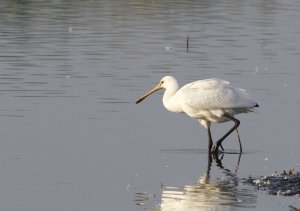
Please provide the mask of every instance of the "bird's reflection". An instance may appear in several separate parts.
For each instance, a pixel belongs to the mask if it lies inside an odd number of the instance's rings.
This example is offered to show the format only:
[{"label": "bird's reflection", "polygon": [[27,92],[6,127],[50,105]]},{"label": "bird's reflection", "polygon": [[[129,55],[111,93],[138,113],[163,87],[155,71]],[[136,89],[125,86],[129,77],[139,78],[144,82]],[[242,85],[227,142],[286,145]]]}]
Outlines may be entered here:
[{"label": "bird's reflection", "polygon": [[[235,210],[238,208],[250,208],[255,207],[256,197],[255,190],[240,183],[237,174],[241,158],[241,154],[238,155],[236,164],[233,171],[223,166],[222,161],[224,154],[220,157],[208,153],[208,164],[205,172],[202,177],[201,175],[195,184],[181,186],[179,187],[168,187],[162,186],[161,191],[161,203],[152,209],[157,210],[167,211],[172,210]],[[221,173],[221,177],[217,178],[211,177],[213,166],[216,166],[219,174]]]},{"label": "bird's reflection", "polygon": [[[222,163],[223,155],[221,157],[213,156],[209,153],[208,156],[208,163],[206,171],[203,176],[201,176],[195,184],[190,185],[186,185],[183,187],[163,187],[160,208],[160,210],[233,210],[239,207],[254,207],[254,203],[256,202],[256,196],[253,190],[240,186],[238,177],[236,176],[239,166],[241,158],[241,154],[239,154],[236,165],[233,171],[224,167]],[[210,177],[212,168],[213,161],[215,161],[217,167],[221,170],[223,175],[221,178],[213,179]]]}]

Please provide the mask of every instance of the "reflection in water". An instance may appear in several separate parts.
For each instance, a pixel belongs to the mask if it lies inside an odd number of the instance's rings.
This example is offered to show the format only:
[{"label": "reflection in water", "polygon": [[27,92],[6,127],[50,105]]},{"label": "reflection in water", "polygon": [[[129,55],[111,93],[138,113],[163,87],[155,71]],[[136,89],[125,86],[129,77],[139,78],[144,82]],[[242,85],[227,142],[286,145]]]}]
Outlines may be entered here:
[{"label": "reflection in water", "polygon": [[[228,210],[233,210],[234,207],[254,207],[254,203],[256,203],[256,196],[253,191],[239,186],[239,179],[236,175],[239,166],[241,154],[239,155],[236,167],[234,172],[230,171],[231,170],[225,168],[222,163],[223,155],[220,159],[216,157],[212,158],[211,153],[208,156],[208,164],[207,169],[204,175],[200,177],[196,184],[188,185],[181,187],[164,187],[162,190],[162,200],[160,206],[161,210]],[[215,160],[216,164],[224,175],[222,178],[216,179],[211,179],[210,174],[213,160]]]}]

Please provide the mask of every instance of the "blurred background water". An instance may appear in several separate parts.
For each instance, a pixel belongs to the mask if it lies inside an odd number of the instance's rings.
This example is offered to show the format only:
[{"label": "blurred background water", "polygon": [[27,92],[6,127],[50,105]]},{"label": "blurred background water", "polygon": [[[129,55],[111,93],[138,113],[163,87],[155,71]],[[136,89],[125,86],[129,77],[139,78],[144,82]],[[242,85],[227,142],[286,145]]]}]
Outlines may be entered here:
[{"label": "blurred background water", "polygon": [[[240,1],[236,0],[167,1],[128,0],[124,1],[70,0],[3,0],[0,4],[0,129],[2,137],[0,143],[0,210],[171,210],[243,210],[247,209],[268,210],[288,210],[290,205],[300,207],[299,199],[295,197],[281,197],[271,196],[242,183],[240,179],[252,176],[268,175],[277,170],[286,170],[291,167],[299,168],[300,82],[299,64],[300,48],[300,2],[295,0],[280,1],[268,0]],[[197,122],[184,115],[177,115],[166,111],[162,106],[160,93],[150,97],[138,106],[132,102],[159,81],[165,75],[174,75],[181,85],[199,79],[217,77],[231,81],[233,85],[247,89],[261,106],[256,113],[237,116],[241,120],[240,133],[245,153],[240,157],[235,154],[227,154],[214,160],[207,155],[207,135]],[[230,127],[230,123],[213,125],[213,136],[216,140]],[[231,136],[222,145],[229,151],[238,150],[236,136]],[[186,42],[189,36],[189,48],[187,53]]]}]

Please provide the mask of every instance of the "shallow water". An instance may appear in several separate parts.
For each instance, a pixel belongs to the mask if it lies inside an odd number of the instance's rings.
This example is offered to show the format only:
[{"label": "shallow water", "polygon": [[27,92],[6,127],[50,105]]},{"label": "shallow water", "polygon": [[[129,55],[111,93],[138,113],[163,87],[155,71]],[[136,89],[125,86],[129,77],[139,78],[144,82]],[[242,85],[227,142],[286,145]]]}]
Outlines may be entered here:
[{"label": "shallow water", "polygon": [[[295,197],[282,197],[272,196],[241,183],[241,179],[253,176],[269,175],[275,171],[295,167],[299,169],[299,140],[300,98],[298,92],[300,88],[299,58],[300,52],[300,3],[295,0],[281,2],[272,0],[236,1],[181,1],[177,0],[163,1],[61,1],[11,1],[7,0],[0,3],[0,124],[2,139],[0,143],[0,206],[2,210],[169,210],[173,207],[192,210],[244,210],[248,209],[267,210],[288,210],[290,205],[300,208],[300,201]],[[235,86],[247,89],[260,104],[257,113],[237,116],[241,121],[240,131],[244,152],[240,158],[238,154],[227,154],[214,160],[208,157],[206,132],[197,122],[185,116],[167,112],[162,106],[160,92],[148,98],[142,104],[134,105],[133,101],[157,83],[163,75],[174,75],[181,85],[202,78],[216,77],[228,80]],[[228,152],[237,152],[238,146],[235,135],[229,137],[223,145]],[[213,125],[213,136],[216,140],[230,127],[229,123]],[[186,44],[187,36],[189,40],[188,53]]]}]

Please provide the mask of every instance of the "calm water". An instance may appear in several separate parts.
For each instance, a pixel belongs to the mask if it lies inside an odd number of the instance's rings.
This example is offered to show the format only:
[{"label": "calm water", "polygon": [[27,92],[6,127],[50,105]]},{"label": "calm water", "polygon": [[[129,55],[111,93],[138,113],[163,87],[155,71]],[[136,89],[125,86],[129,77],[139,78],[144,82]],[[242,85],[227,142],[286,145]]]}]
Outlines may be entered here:
[{"label": "calm water", "polygon": [[[300,79],[300,2],[296,0],[279,1],[273,0],[182,1],[178,0],[162,1],[95,1],[61,1],[21,1],[5,0],[0,3],[0,128],[1,133],[0,150],[0,210],[169,210],[289,210],[290,205],[300,208],[300,201],[295,197],[284,197],[270,196],[242,183],[242,177],[269,175],[273,172],[295,167],[299,171]],[[241,121],[240,132],[245,153],[240,157],[236,154],[227,154],[214,160],[207,155],[207,135],[197,122],[185,116],[167,112],[162,106],[160,93],[150,97],[140,105],[133,105],[133,101],[160,80],[163,75],[173,75],[183,84],[197,79],[217,77],[231,81],[233,85],[247,89],[261,106],[256,113],[238,116]],[[229,151],[234,152],[239,148],[235,136],[231,136],[222,145]],[[219,124],[212,127],[214,138],[220,137],[231,124]],[[189,52],[185,47],[189,36]]]}]

